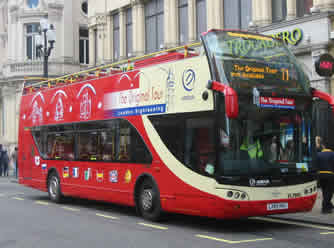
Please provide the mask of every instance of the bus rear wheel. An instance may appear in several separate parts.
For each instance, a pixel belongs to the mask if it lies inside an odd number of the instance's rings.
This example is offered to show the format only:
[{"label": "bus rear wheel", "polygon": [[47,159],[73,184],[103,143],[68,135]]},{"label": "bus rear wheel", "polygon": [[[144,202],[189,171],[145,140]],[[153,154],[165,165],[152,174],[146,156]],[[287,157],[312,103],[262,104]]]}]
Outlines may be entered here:
[{"label": "bus rear wheel", "polygon": [[157,187],[151,180],[147,179],[145,179],[141,185],[140,187],[138,201],[139,209],[141,214],[144,218],[149,220],[152,221],[157,221],[160,219],[162,211],[161,212],[160,197],[159,192]]},{"label": "bus rear wheel", "polygon": [[49,198],[54,202],[59,203],[61,202],[63,197],[61,192],[60,185],[60,181],[58,176],[57,173],[54,172],[49,176],[48,181],[48,190]]}]

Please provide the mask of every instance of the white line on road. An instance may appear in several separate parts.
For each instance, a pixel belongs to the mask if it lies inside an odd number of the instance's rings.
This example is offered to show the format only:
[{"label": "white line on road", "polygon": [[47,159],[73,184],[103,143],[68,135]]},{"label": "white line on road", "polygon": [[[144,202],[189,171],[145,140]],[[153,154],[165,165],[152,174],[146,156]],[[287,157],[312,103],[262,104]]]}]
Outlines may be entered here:
[{"label": "white line on road", "polygon": [[138,223],[136,224],[140,225],[153,228],[162,230],[166,230],[169,228],[166,227],[155,225],[144,223]]},{"label": "white line on road", "polygon": [[78,209],[67,207],[63,206],[65,207],[60,207],[66,210],[73,211],[80,211],[80,209]]},{"label": "white line on road", "polygon": [[108,215],[105,215],[97,213],[96,214],[96,215],[102,217],[110,219],[120,219],[117,217],[112,216]]},{"label": "white line on road", "polygon": [[235,241],[223,239],[210,236],[202,235],[201,235],[197,234],[199,235],[195,235],[196,237],[212,240],[226,243],[231,244],[236,244],[243,243],[254,242],[265,241],[272,240],[272,238],[265,238],[255,239],[245,240]]},{"label": "white line on road", "polygon": [[43,205],[49,205],[49,203],[45,201],[35,201],[36,204]]},{"label": "white line on road", "polygon": [[285,224],[294,225],[306,227],[317,229],[320,229],[334,231],[334,229],[333,227],[317,225],[304,223],[300,222],[284,220],[280,219],[276,219],[267,217],[253,217],[249,219],[252,219],[264,221],[276,223],[280,223]]},{"label": "white line on road", "polygon": [[22,200],[21,201],[25,199],[18,197],[13,197],[12,199],[18,200]]},{"label": "white line on road", "polygon": [[327,235],[334,234],[334,232],[324,232],[319,234],[323,235]]}]

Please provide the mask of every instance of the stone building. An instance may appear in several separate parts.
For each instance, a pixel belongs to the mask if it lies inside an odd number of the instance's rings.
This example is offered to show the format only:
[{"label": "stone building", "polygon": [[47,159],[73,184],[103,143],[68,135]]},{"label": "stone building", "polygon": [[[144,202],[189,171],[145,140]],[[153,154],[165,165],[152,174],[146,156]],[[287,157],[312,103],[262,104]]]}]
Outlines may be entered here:
[{"label": "stone building", "polygon": [[9,148],[17,144],[19,106],[21,93],[25,77],[43,77],[43,57],[40,51],[36,47],[37,36],[39,33],[39,24],[41,18],[47,18],[49,23],[54,26],[56,35],[56,42],[50,56],[48,65],[49,77],[55,77],[81,70],[87,67],[89,62],[88,41],[88,18],[87,14],[88,10],[87,0],[0,0],[0,113],[0,143],[6,144]]},{"label": "stone building", "polygon": [[[91,65],[103,64],[133,56],[141,55],[159,50],[197,41],[201,32],[214,28],[239,29],[279,36],[286,41],[306,70],[311,80],[312,87],[334,94],[334,83],[331,79],[318,76],[314,69],[314,62],[323,53],[334,53],[333,41],[334,37],[334,0],[115,0],[111,1],[95,0],[89,0],[89,33]],[[317,132],[323,136],[329,136],[328,125],[332,125],[326,111],[317,113]]]}]

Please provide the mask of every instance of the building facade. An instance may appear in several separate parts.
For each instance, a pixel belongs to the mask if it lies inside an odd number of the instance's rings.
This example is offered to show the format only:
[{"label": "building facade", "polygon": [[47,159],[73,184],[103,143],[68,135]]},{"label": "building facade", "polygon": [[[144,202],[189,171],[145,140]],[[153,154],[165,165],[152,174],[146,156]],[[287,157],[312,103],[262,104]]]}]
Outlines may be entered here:
[{"label": "building facade", "polygon": [[43,77],[43,54],[36,47],[39,31],[39,25],[41,18],[46,18],[50,24],[54,25],[56,41],[50,55],[48,65],[49,77],[55,77],[81,70],[87,67],[89,63],[88,18],[88,4],[87,0],[0,0],[0,108],[0,143],[4,144],[8,146],[13,146],[17,144],[19,109],[20,98],[25,77]]},{"label": "building facade", "polygon": [[[97,0],[88,0],[90,6],[89,13],[89,33],[91,65],[99,65],[172,47],[198,41],[201,33],[213,28],[222,29],[222,28],[248,30],[265,34],[279,36],[288,44],[310,77],[312,86],[334,95],[334,80],[318,76],[314,68],[314,63],[321,54],[327,53],[334,54],[333,40],[334,36],[334,0],[115,0],[111,1]],[[322,106],[325,112],[317,113],[317,132],[322,136],[328,137],[329,133],[328,126],[332,124],[326,110],[327,106]]]}]

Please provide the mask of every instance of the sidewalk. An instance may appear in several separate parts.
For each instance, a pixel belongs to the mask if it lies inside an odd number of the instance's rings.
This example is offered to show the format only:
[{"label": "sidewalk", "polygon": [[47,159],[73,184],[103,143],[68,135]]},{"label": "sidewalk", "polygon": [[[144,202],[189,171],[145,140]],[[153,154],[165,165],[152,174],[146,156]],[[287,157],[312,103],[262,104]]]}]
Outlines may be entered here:
[{"label": "sidewalk", "polygon": [[[322,193],[320,189],[319,188],[317,199],[312,211],[308,212],[291,214],[273,215],[269,217],[293,221],[300,221],[315,224],[327,225],[334,226],[334,210],[333,208],[333,213],[329,214],[323,214],[321,213]],[[334,203],[334,199],[332,199],[333,204]]]}]

